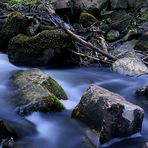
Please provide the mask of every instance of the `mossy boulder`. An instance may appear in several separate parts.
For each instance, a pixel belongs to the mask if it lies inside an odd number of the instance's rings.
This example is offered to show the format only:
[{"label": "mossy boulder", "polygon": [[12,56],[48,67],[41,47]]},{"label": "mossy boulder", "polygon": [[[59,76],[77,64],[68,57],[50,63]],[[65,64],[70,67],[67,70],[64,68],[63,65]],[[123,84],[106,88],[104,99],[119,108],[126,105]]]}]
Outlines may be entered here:
[{"label": "mossy boulder", "polygon": [[79,23],[83,25],[83,27],[90,27],[91,25],[96,26],[100,25],[99,24],[99,22],[92,14],[85,12],[83,12],[80,14]]},{"label": "mossy boulder", "polygon": [[29,23],[27,19],[19,12],[12,12],[9,16],[6,22],[3,26],[0,32],[0,50],[6,51],[7,49],[8,43],[10,39],[20,33],[21,33],[25,32],[29,25]]},{"label": "mossy boulder", "polygon": [[22,115],[26,115],[31,113],[35,111],[44,112],[56,111],[60,111],[65,109],[64,105],[58,100],[63,99],[67,99],[67,96],[62,87],[53,79],[46,74],[41,71],[42,70],[36,69],[32,69],[24,71],[19,71],[12,75],[12,76],[10,80],[12,88],[12,95],[9,96],[10,100],[10,103],[14,105],[17,109],[16,110],[18,114]]},{"label": "mossy boulder", "polygon": [[10,62],[17,65],[36,66],[41,66],[53,64],[61,64],[62,61],[66,61],[65,60],[68,55],[68,49],[71,48],[72,48],[72,43],[71,39],[67,34],[60,30],[46,30],[32,37],[27,36],[22,34],[20,34],[10,40],[8,48],[8,55]]}]

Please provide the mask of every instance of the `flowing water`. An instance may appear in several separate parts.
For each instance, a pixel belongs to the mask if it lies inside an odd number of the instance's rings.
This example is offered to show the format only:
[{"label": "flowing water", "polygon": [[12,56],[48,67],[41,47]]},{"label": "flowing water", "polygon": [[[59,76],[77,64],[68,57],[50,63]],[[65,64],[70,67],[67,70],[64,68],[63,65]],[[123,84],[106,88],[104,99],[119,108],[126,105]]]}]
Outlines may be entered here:
[{"label": "flowing water", "polygon": [[[38,132],[36,135],[20,139],[18,143],[24,146],[24,148],[70,148],[80,148],[84,147],[84,143],[85,133],[86,127],[83,125],[71,119],[71,113],[74,108],[79,102],[82,95],[87,88],[90,84],[95,83],[101,86],[119,94],[126,98],[129,101],[142,107],[145,111],[145,118],[143,124],[142,132],[140,136],[138,136],[120,141],[114,143],[109,145],[104,145],[105,147],[112,148],[137,148],[142,145],[146,141],[148,141],[148,100],[143,97],[136,97],[135,94],[136,89],[148,84],[148,75],[144,75],[139,77],[130,77],[124,76],[114,73],[109,69],[105,68],[83,67],[72,67],[74,68],[56,69],[42,69],[60,83],[65,90],[68,95],[69,100],[63,102],[67,108],[66,111],[59,113],[45,113],[47,114],[39,113],[35,113],[25,118],[35,124],[36,128]],[[9,63],[7,56],[4,54],[0,54],[0,115],[1,118],[7,118],[10,120],[14,120],[19,123],[23,125],[23,121],[21,117],[19,117],[12,112],[12,108],[7,104],[5,96],[9,91],[7,87],[9,77],[11,73],[17,70],[24,69],[28,68],[17,67]]]}]

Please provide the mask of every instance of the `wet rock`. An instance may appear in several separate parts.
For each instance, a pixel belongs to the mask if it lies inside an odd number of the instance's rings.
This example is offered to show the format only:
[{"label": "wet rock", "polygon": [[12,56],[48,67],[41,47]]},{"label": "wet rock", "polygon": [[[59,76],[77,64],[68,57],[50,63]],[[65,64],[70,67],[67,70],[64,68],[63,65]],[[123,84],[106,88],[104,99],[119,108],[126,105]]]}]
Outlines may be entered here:
[{"label": "wet rock", "polygon": [[148,96],[148,86],[144,86],[146,87],[141,88],[136,91],[136,94],[139,96]]},{"label": "wet rock", "polygon": [[91,85],[84,94],[81,99],[80,103],[77,105],[72,114],[72,117],[79,120],[87,125],[92,129],[95,129],[100,135],[100,141],[102,144],[109,141],[114,138],[122,138],[128,136],[129,136],[140,131],[141,129],[144,113],[143,109],[138,106],[135,105],[128,102],[122,97],[118,95],[96,85]]},{"label": "wet rock", "polygon": [[148,33],[147,33],[139,39],[134,48],[135,49],[142,51],[148,51]]},{"label": "wet rock", "polygon": [[71,8],[72,7],[72,3],[71,0],[51,0],[51,4],[53,5],[56,10],[59,9],[64,9]]},{"label": "wet rock", "polygon": [[136,57],[127,57],[119,59],[118,60],[114,62],[112,66],[113,70],[114,71],[119,73],[122,74],[131,76],[144,74],[148,73],[148,67],[147,69],[146,65],[143,64],[141,60]]},{"label": "wet rock", "polygon": [[1,14],[3,11],[4,13],[14,10],[10,7],[12,6],[9,6],[8,1],[3,2],[2,0],[0,2],[0,10]]},{"label": "wet rock", "polygon": [[3,51],[1,50],[6,51],[7,49],[8,43],[10,39],[20,33],[25,32],[26,28],[27,30],[28,25],[29,25],[27,20],[21,13],[17,12],[12,12],[9,16],[6,23],[3,26],[0,32],[0,51]]},{"label": "wet rock", "polygon": [[108,41],[113,41],[119,38],[120,34],[119,31],[115,30],[110,30],[107,34],[106,38],[107,38]]},{"label": "wet rock", "polygon": [[96,26],[98,26],[99,23],[97,19],[92,15],[91,14],[86,12],[82,12],[79,19],[79,23],[83,25],[83,27],[87,28],[85,27],[90,27],[91,25]]},{"label": "wet rock", "polygon": [[134,8],[139,8],[143,6],[146,6],[148,4],[147,0],[128,0],[128,6]]},{"label": "wet rock", "polygon": [[90,10],[91,11],[98,11],[102,10],[102,8],[106,7],[106,6],[108,2],[108,0],[90,0],[92,1],[88,0],[75,0],[71,1],[73,2],[73,7],[82,11],[86,10],[86,11]]},{"label": "wet rock", "polygon": [[20,138],[31,135],[36,134],[37,132],[34,124],[24,119],[18,120],[18,121],[6,119],[1,118],[0,121],[0,141],[1,143],[3,139],[8,139],[13,138],[14,140],[18,138]]},{"label": "wet rock", "polygon": [[111,4],[111,8],[115,9],[118,8],[127,8],[128,6],[127,0],[110,0]]},{"label": "wet rock", "polygon": [[15,143],[13,138],[11,137],[12,138],[3,139],[1,143],[1,146],[4,148],[9,148],[13,147]]},{"label": "wet rock", "polygon": [[131,17],[126,11],[122,10],[115,10],[117,11],[113,11],[113,14],[112,12],[109,18],[110,20],[109,24],[112,29],[120,31],[120,32],[125,31],[126,28],[130,25]]},{"label": "wet rock", "polygon": [[140,148],[148,148],[148,142],[147,142]]},{"label": "wet rock", "polygon": [[6,19],[0,19],[0,32],[3,26],[6,22]]},{"label": "wet rock", "polygon": [[139,28],[145,30],[143,31],[148,32],[148,22],[144,22],[140,24]]},{"label": "wet rock", "polygon": [[131,57],[135,57],[136,55],[135,50],[134,52],[134,47],[137,41],[138,40],[130,40],[132,41],[128,41],[121,44],[119,44],[115,47],[114,48],[111,52],[110,50],[110,53],[118,58]]},{"label": "wet rock", "polygon": [[100,144],[98,132],[97,134],[95,131],[88,129],[87,131],[86,129],[85,136],[84,143],[82,148],[100,148]]},{"label": "wet rock", "polygon": [[23,71],[19,71],[12,75],[11,80],[12,85],[13,89],[9,97],[10,103],[12,103],[16,108],[17,106],[17,112],[22,115],[26,115],[36,111],[42,112],[59,111],[65,109],[64,105],[58,100],[63,99],[67,99],[67,96],[62,87],[53,79],[38,69],[31,69],[29,70]]},{"label": "wet rock", "polygon": [[68,49],[72,48],[72,43],[71,39],[67,34],[60,30],[46,30],[32,37],[28,37],[28,36],[21,34],[18,35],[10,40],[8,48],[8,55],[10,62],[17,65],[36,66],[43,66],[47,65],[54,64],[60,65],[62,61],[65,62],[68,55]]},{"label": "wet rock", "polygon": [[143,6],[144,5],[146,5],[147,1],[148,0],[110,0],[111,4],[111,6],[113,9],[117,9],[124,8],[124,9],[130,7],[135,8],[139,8]]}]

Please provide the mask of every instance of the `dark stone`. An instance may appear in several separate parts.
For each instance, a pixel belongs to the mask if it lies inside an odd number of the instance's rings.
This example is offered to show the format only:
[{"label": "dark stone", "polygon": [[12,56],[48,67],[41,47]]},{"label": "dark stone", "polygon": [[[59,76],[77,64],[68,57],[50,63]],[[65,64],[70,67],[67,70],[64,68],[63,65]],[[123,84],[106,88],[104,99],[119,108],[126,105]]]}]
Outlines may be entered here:
[{"label": "dark stone", "polygon": [[139,96],[148,96],[148,86],[144,86],[146,87],[141,88],[136,91],[136,94]]},{"label": "dark stone", "polygon": [[140,148],[148,148],[148,142],[147,142]]},{"label": "dark stone", "polygon": [[102,144],[109,141],[114,138],[121,138],[129,136],[138,132],[141,130],[144,113],[143,109],[127,101],[122,97],[118,95],[96,85],[91,85],[84,94],[81,99],[80,103],[77,105],[72,114],[72,118],[78,119],[79,120],[87,125],[92,129],[96,130],[99,133],[100,137],[100,141]]},{"label": "dark stone", "polygon": [[131,18],[131,17],[126,11],[122,10],[116,10],[118,11],[114,11],[110,16],[110,24],[108,24],[112,27],[110,28],[117,30],[121,32],[126,30],[126,28],[128,28],[130,24]]},{"label": "dark stone", "polygon": [[1,143],[3,139],[12,138],[15,140],[18,138],[21,138],[27,136],[32,135],[37,133],[36,128],[34,124],[24,119],[18,119],[18,121],[6,119],[1,118],[0,121],[0,141]]},{"label": "dark stone", "polygon": [[29,23],[27,19],[19,12],[12,12],[9,16],[6,22],[3,26],[0,32],[0,51],[6,51],[7,49],[9,40],[13,37],[20,33],[21,33],[25,32],[27,28],[29,25]]},{"label": "dark stone", "polygon": [[145,51],[145,52],[148,51],[148,33],[147,33],[139,39],[134,48],[134,49],[138,50]]},{"label": "dark stone", "polygon": [[71,39],[66,33],[60,30],[46,30],[32,37],[27,36],[22,34],[20,34],[10,40],[8,48],[8,57],[10,61],[11,62],[16,65],[35,66],[45,66],[54,64],[59,65],[61,65],[61,63],[66,61],[68,54],[68,49],[72,48],[73,46]]}]

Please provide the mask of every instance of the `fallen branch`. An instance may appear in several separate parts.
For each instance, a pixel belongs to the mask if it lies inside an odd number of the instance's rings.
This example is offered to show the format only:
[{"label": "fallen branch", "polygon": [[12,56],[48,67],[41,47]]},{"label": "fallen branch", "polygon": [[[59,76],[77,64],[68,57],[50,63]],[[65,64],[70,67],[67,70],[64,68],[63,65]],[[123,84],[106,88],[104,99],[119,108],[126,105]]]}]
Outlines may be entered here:
[{"label": "fallen branch", "polygon": [[108,53],[104,51],[103,51],[89,42],[88,42],[83,39],[78,35],[72,32],[71,30],[73,30],[70,26],[70,25],[61,20],[55,13],[55,12],[51,5],[46,6],[46,4],[41,0],[39,0],[47,10],[49,13],[49,18],[54,24],[58,26],[62,29],[76,41],[89,48],[90,48],[96,52],[100,53],[104,56],[112,60],[112,61],[116,61],[117,59],[116,57],[111,55]]},{"label": "fallen branch", "polygon": [[112,64],[113,61],[110,61],[110,62],[104,59],[104,61],[102,58],[102,60],[92,56],[81,53],[79,53],[73,50],[70,50],[71,53],[72,51],[72,53],[81,57],[86,57],[93,60],[100,62],[102,62],[108,64]]}]

